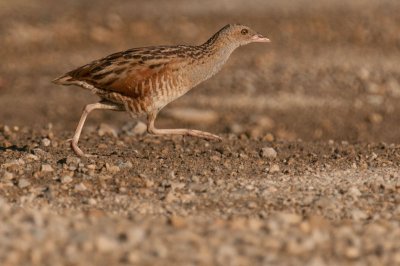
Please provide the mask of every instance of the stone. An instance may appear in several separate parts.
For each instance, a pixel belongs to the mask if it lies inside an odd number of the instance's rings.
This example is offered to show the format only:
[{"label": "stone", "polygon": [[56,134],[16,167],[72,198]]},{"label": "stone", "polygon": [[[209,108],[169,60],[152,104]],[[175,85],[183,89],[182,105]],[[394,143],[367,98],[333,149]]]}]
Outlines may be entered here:
[{"label": "stone", "polygon": [[175,215],[172,215],[169,220],[170,220],[171,225],[176,228],[184,228],[187,224],[187,223],[184,217],[179,216]]},{"label": "stone", "polygon": [[212,155],[210,158],[211,160],[216,162],[221,160],[221,157],[216,155]]},{"label": "stone", "polygon": [[359,257],[361,254],[361,252],[359,248],[357,247],[348,247],[345,251],[345,256],[350,259],[355,259],[359,258]]},{"label": "stone", "polygon": [[275,123],[274,120],[267,116],[260,116],[262,117],[257,117],[253,118],[253,119],[256,124],[264,129],[268,129],[269,130],[275,127]]},{"label": "stone", "polygon": [[47,152],[39,148],[36,148],[32,150],[34,154],[35,155],[39,157],[40,158],[47,158],[52,156]]},{"label": "stone", "polygon": [[147,125],[143,122],[139,120],[135,121],[131,121],[122,126],[122,132],[129,136],[142,135],[146,133],[147,131]]},{"label": "stone", "polygon": [[171,203],[175,201],[177,201],[180,199],[171,191],[166,195],[165,200],[167,203]]},{"label": "stone", "polygon": [[133,167],[133,164],[129,161],[125,162],[123,162],[118,165],[119,168],[122,169],[129,169]]},{"label": "stone", "polygon": [[51,143],[50,139],[46,138],[43,138],[41,141],[42,145],[46,147],[50,145]]},{"label": "stone", "polygon": [[82,192],[87,190],[87,188],[85,184],[81,183],[80,183],[76,185],[75,184],[74,190],[77,192]]},{"label": "stone", "polygon": [[13,173],[6,171],[5,171],[3,175],[3,179],[8,180],[14,179],[12,178],[14,177]]},{"label": "stone", "polygon": [[65,176],[61,178],[61,183],[66,184],[67,184],[73,181],[73,178],[70,176]]},{"label": "stone", "polygon": [[274,138],[273,134],[269,133],[268,133],[261,139],[264,140],[262,141],[273,142],[275,138]]},{"label": "stone", "polygon": [[97,203],[96,199],[92,198],[91,197],[88,201],[89,204],[92,205],[96,205]]},{"label": "stone", "polygon": [[244,130],[243,126],[237,123],[232,123],[234,124],[229,125],[229,131],[234,134],[240,134],[244,132]]},{"label": "stone", "polygon": [[119,136],[118,135],[117,130],[113,127],[107,124],[103,123],[101,123],[98,130],[98,135],[101,136],[109,135],[115,137]]},{"label": "stone", "polygon": [[120,167],[119,167],[115,165],[111,165],[107,163],[106,162],[106,167],[107,171],[113,174],[114,174],[120,171]]},{"label": "stone", "polygon": [[53,172],[54,170],[51,165],[47,164],[42,164],[41,167],[41,171],[44,172]]},{"label": "stone", "polygon": [[100,236],[97,238],[96,245],[98,251],[103,252],[110,252],[118,248],[118,243],[114,239],[104,236]]},{"label": "stone", "polygon": [[16,159],[18,160],[15,160],[2,164],[1,167],[6,169],[11,168],[15,168],[19,166],[25,165],[25,161],[21,159]]},{"label": "stone", "polygon": [[348,193],[350,195],[354,198],[357,198],[362,195],[362,194],[357,187],[353,186],[349,188]]},{"label": "stone", "polygon": [[39,159],[40,158],[36,155],[32,154],[28,154],[25,158],[26,160],[31,161],[38,161]]},{"label": "stone", "polygon": [[142,135],[146,133],[147,131],[147,125],[141,121],[137,121],[136,125],[129,131],[134,135]]},{"label": "stone", "polygon": [[269,168],[269,173],[276,173],[280,171],[280,168],[278,164],[272,164]]},{"label": "stone", "polygon": [[132,228],[127,231],[128,241],[131,245],[134,245],[142,243],[142,241],[146,239],[146,232],[143,228],[139,227],[134,227],[136,228]]},{"label": "stone", "polygon": [[278,215],[280,219],[281,220],[285,223],[290,224],[298,224],[302,221],[302,217],[300,215],[293,213],[288,213],[282,212],[278,214]]},{"label": "stone", "polygon": [[78,165],[80,163],[81,159],[75,156],[67,156],[66,160],[66,164],[69,165]]},{"label": "stone", "polygon": [[30,186],[31,182],[26,179],[23,178],[19,180],[18,183],[18,187],[22,189],[27,187]]},{"label": "stone", "polygon": [[85,167],[90,170],[95,170],[96,169],[96,165],[94,164],[90,164]]},{"label": "stone", "polygon": [[351,211],[351,215],[353,219],[357,221],[364,220],[368,218],[368,215],[366,213],[359,209],[355,209]]},{"label": "stone", "polygon": [[277,153],[276,150],[270,147],[263,147],[261,151],[261,155],[263,158],[267,158],[272,159],[277,157]]}]

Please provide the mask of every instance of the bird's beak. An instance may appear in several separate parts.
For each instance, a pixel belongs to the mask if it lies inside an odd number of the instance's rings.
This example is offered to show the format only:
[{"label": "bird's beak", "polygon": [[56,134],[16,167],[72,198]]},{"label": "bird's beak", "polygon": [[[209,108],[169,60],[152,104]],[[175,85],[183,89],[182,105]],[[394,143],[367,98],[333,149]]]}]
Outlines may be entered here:
[{"label": "bird's beak", "polygon": [[267,38],[265,37],[260,34],[257,34],[255,35],[250,39],[254,42],[272,42]]}]

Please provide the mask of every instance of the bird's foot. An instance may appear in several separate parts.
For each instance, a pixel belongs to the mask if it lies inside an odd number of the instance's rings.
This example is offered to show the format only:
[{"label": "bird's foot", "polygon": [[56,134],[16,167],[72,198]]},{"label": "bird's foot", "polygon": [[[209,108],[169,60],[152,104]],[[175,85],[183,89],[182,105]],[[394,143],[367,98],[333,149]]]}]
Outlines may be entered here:
[{"label": "bird's foot", "polygon": [[71,147],[73,151],[74,151],[77,156],[81,157],[92,158],[97,157],[96,155],[86,154],[78,147],[77,143],[72,140],[71,141]]},{"label": "bird's foot", "polygon": [[189,135],[196,137],[202,138],[208,140],[222,141],[222,138],[216,135],[212,134],[208,132],[205,132],[197,130],[190,130],[189,133]]}]

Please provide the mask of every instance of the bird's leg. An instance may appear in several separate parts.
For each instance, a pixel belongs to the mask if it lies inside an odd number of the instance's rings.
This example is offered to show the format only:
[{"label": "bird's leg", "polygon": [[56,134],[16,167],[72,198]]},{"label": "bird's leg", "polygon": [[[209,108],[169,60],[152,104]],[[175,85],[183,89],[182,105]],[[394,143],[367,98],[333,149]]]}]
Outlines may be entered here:
[{"label": "bird's leg", "polygon": [[197,130],[187,129],[157,129],[154,124],[157,114],[157,112],[152,112],[154,113],[149,113],[147,119],[147,130],[150,134],[159,135],[188,135],[205,139],[210,140],[217,140],[221,141],[223,139],[222,138],[216,135],[206,132]]},{"label": "bird's leg", "polygon": [[88,157],[91,155],[87,155],[82,152],[82,150],[78,147],[78,143],[83,127],[83,126],[87,117],[90,112],[96,109],[101,109],[110,110],[121,111],[125,110],[122,106],[109,102],[97,102],[99,103],[89,104],[84,107],[82,114],[74,135],[71,142],[71,147],[78,156],[84,156]]}]

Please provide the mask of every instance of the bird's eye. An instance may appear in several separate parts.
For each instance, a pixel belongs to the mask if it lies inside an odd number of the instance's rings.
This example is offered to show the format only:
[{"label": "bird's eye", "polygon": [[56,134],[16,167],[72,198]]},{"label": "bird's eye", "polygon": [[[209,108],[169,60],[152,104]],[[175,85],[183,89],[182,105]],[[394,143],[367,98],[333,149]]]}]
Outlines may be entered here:
[{"label": "bird's eye", "polygon": [[241,32],[242,35],[246,35],[248,32],[248,30],[246,29],[242,29]]}]

